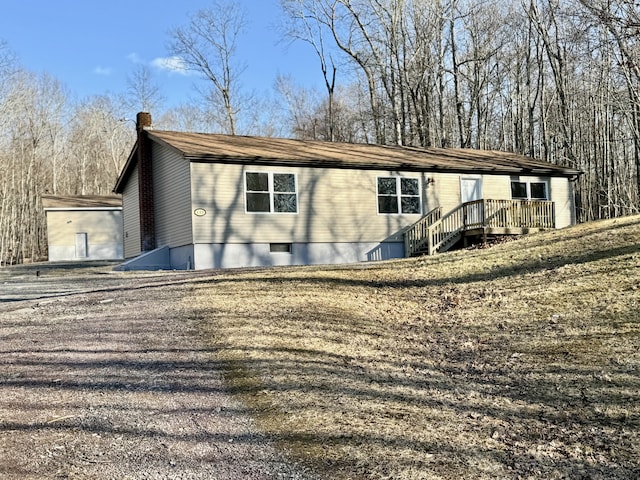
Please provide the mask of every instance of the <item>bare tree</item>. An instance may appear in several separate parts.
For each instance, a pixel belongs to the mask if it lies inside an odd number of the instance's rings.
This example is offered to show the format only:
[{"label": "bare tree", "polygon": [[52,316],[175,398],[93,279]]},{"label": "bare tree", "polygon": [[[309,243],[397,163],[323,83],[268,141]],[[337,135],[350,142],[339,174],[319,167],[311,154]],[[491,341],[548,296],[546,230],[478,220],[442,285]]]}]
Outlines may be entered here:
[{"label": "bare tree", "polygon": [[126,100],[131,109],[135,111],[154,112],[160,109],[164,99],[159,86],[154,80],[152,70],[146,65],[139,64],[127,78],[127,85]]},{"label": "bare tree", "polygon": [[7,42],[0,39],[0,84],[15,70],[17,63],[14,53],[11,50]]},{"label": "bare tree", "polygon": [[[385,75],[381,75],[380,69],[384,59],[389,58],[388,51],[377,35],[380,31],[379,26],[375,19],[374,5],[366,0],[358,0],[353,2],[349,0],[313,0],[315,16],[315,20],[330,31],[335,43],[339,49],[351,59],[362,73],[367,82],[369,99],[375,132],[376,143],[385,143],[384,113],[381,105],[379,88],[382,82],[387,82],[389,78]],[[383,47],[383,52],[378,48]]]},{"label": "bare tree", "polygon": [[290,130],[294,137],[301,139],[307,139],[356,143],[367,142],[367,127],[362,126],[363,119],[367,116],[361,113],[359,102],[361,93],[358,84],[352,84],[345,88],[338,88],[334,95],[330,107],[328,98],[324,97],[316,90],[296,86],[291,79],[282,76],[277,79],[276,88],[286,108],[290,124]]},{"label": "bare tree", "polygon": [[208,132],[209,125],[206,120],[206,112],[202,109],[201,105],[188,103],[184,103],[170,108],[161,115],[154,118],[154,125],[161,129],[181,131],[187,131]]},{"label": "bare tree", "polygon": [[240,94],[239,77],[245,66],[236,62],[237,41],[246,24],[246,15],[237,2],[218,0],[211,8],[200,10],[193,15],[188,25],[175,29],[172,33],[171,52],[181,59],[185,67],[201,75],[210,82],[211,87],[208,92],[208,99],[215,107],[219,102],[224,110],[225,125],[228,133],[235,135],[237,130],[237,116],[240,111]]},{"label": "bare tree", "polygon": [[540,14],[540,9],[535,0],[531,0],[528,9],[528,13],[531,20],[542,40],[551,70],[556,93],[558,97],[558,107],[560,115],[560,124],[562,136],[562,146],[568,159],[572,165],[576,165],[576,157],[573,151],[573,147],[570,110],[568,95],[567,50],[566,40],[562,34],[563,28],[559,23],[557,16],[558,9],[557,0],[547,0],[544,16]]},{"label": "bare tree", "polygon": [[290,77],[278,76],[274,86],[286,109],[290,130],[294,137],[301,139],[317,139],[316,128],[312,116],[313,112],[317,109],[320,102],[316,91],[299,87],[296,86]]},{"label": "bare tree", "polygon": [[628,0],[616,2],[598,0],[579,0],[593,18],[608,34],[616,48],[619,60],[616,66],[625,82],[628,94],[628,106],[622,108],[627,112],[630,119],[631,133],[633,137],[633,150],[636,175],[635,179],[636,187],[640,192],[640,10],[636,1]]},{"label": "bare tree", "polygon": [[42,194],[51,192],[60,158],[63,130],[63,120],[66,97],[63,87],[58,81],[47,75],[38,76],[24,71],[17,71],[10,79],[0,105],[0,117],[5,117],[6,122],[2,131],[2,150],[0,154],[4,167],[0,172],[1,197],[0,220],[0,263],[14,263],[41,257],[46,245],[43,213],[39,199]]},{"label": "bare tree", "polygon": [[105,95],[90,98],[75,108],[68,126],[68,154],[66,170],[74,173],[66,178],[65,193],[81,195],[110,193],[134,140],[134,134],[130,124],[125,120],[123,107],[112,97]]},{"label": "bare tree", "polygon": [[319,60],[327,95],[329,141],[335,141],[335,134],[334,97],[337,68],[333,56],[327,52],[325,26],[322,20],[323,13],[321,9],[322,5],[312,0],[281,0],[281,6],[289,20],[286,27],[286,35],[291,38],[301,40],[309,44],[313,49]]}]

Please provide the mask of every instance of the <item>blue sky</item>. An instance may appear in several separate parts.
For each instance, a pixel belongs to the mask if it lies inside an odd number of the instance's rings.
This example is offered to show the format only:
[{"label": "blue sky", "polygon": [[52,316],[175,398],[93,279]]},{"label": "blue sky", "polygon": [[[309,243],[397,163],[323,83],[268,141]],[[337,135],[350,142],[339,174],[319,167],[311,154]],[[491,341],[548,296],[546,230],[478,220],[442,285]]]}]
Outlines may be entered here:
[{"label": "blue sky", "polygon": [[[127,79],[141,62],[153,67],[154,80],[161,87],[167,107],[197,95],[193,91],[194,78],[156,66],[168,57],[169,30],[187,25],[190,15],[200,9],[212,6],[211,0],[136,0],[4,0],[0,9],[0,39],[5,41],[26,69],[39,73],[48,73],[66,85],[70,93],[80,99],[93,95],[125,92]],[[239,0],[248,14],[248,27],[239,44],[238,60],[246,63],[247,68],[242,77],[242,85],[257,94],[270,90],[278,74],[289,75],[299,84],[305,86],[320,85],[322,78],[315,55],[308,45],[283,43],[276,27],[281,15],[277,0]]]}]

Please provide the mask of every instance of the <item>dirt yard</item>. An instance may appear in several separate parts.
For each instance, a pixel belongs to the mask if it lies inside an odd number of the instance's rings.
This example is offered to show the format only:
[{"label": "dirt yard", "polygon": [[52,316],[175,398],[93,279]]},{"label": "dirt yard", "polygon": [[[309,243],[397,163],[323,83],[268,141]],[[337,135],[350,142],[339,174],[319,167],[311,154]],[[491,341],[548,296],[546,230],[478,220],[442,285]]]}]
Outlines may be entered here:
[{"label": "dirt yard", "polygon": [[312,478],[302,468],[289,464],[255,429],[246,411],[228,395],[211,351],[199,343],[183,299],[189,288],[208,277],[201,273],[114,273],[109,266],[100,265],[82,268],[62,265],[50,266],[0,268],[0,479],[29,479],[293,479]]}]

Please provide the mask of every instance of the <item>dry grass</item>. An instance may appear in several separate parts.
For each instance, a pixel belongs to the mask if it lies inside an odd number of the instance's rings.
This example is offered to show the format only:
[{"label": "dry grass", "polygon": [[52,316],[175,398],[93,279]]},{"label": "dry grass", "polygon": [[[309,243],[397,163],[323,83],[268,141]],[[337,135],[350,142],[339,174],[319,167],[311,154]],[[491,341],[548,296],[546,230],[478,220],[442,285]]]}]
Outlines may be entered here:
[{"label": "dry grass", "polygon": [[281,268],[223,274],[196,288],[188,302],[196,307],[202,326],[226,366],[228,383],[254,411],[258,424],[294,456],[331,479],[586,478],[640,478],[640,216],[535,235],[486,249],[462,251],[427,258],[340,267]]}]

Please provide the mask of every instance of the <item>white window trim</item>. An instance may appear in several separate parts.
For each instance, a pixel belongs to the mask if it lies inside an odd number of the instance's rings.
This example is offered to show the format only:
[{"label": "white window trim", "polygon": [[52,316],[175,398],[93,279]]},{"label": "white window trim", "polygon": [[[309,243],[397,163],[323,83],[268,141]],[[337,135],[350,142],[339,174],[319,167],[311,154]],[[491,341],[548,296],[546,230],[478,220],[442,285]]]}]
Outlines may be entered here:
[{"label": "white window trim", "polygon": [[[526,177],[512,177],[511,176],[509,186],[511,192],[511,184],[515,182],[518,183],[524,183],[526,187],[527,198],[514,198],[511,195],[511,199],[517,200],[540,201],[551,201],[550,188],[550,181],[548,178]],[[545,188],[546,198],[543,199],[539,198],[531,198],[531,183],[541,183],[545,184]]]},{"label": "white window trim", "polygon": [[[408,177],[397,175],[380,175],[376,177],[376,211],[378,215],[386,216],[391,215],[422,215],[423,208],[422,187],[422,183],[420,177]],[[379,178],[394,178],[396,181],[396,198],[398,211],[394,213],[388,213],[380,212],[379,205],[379,196],[382,196],[379,192]],[[418,195],[409,197],[417,197],[419,200],[419,213],[402,213],[402,198],[403,196],[401,192],[401,179],[407,179],[416,180],[418,183]],[[385,196],[391,196],[389,195],[381,194]]]},{"label": "white window trim", "polygon": [[[245,171],[243,179],[244,199],[245,213],[249,214],[264,215],[297,215],[299,212],[299,200],[298,177],[296,173],[292,172],[268,171]],[[291,193],[295,194],[296,200],[296,212],[276,212],[274,206],[274,198],[275,194],[274,187],[274,180],[273,178],[274,174],[278,174],[293,175],[295,186],[295,192],[277,192],[278,193]],[[270,212],[262,212],[248,211],[247,193],[269,193]],[[268,192],[248,191],[247,188],[247,174],[268,174]]]}]

